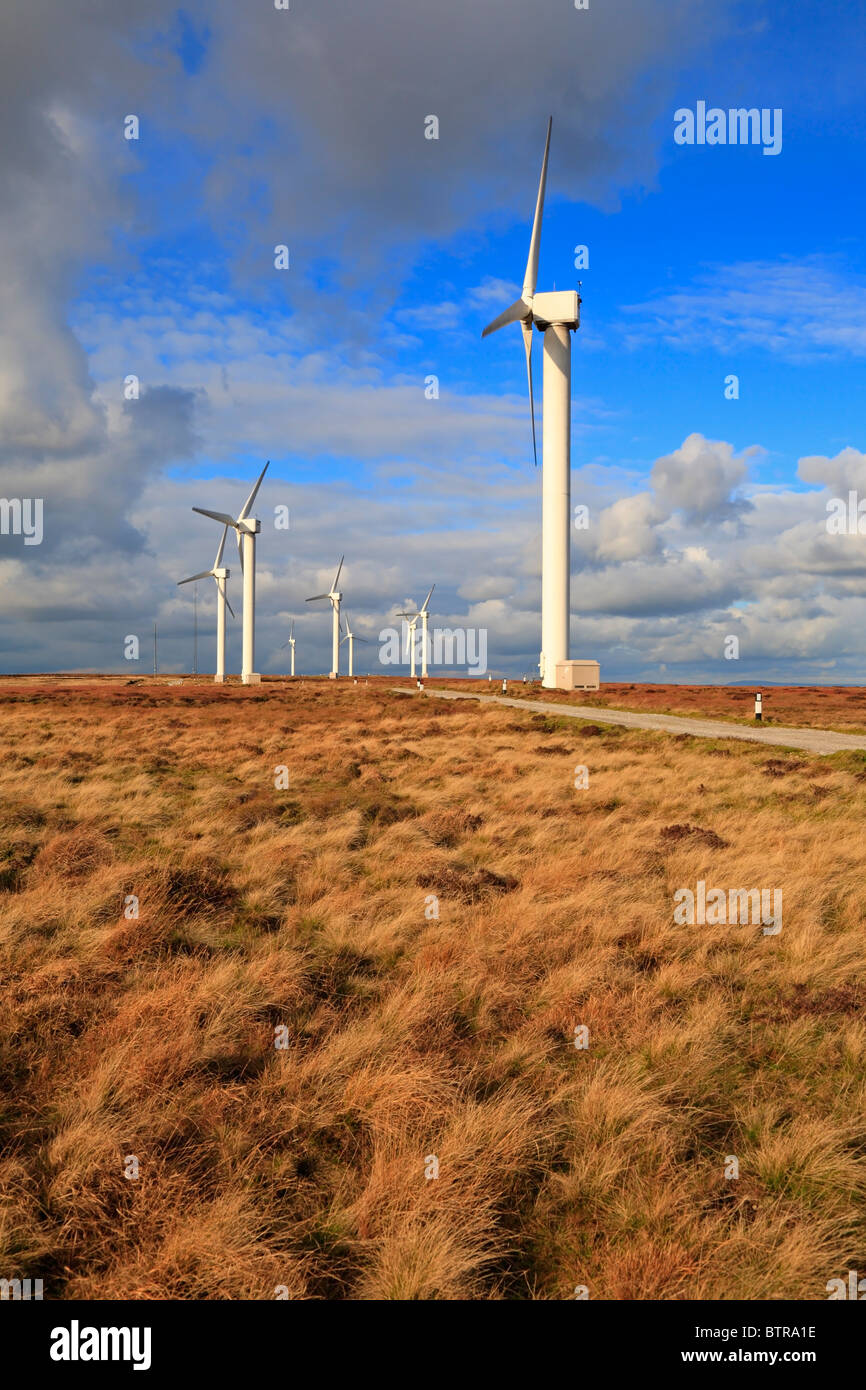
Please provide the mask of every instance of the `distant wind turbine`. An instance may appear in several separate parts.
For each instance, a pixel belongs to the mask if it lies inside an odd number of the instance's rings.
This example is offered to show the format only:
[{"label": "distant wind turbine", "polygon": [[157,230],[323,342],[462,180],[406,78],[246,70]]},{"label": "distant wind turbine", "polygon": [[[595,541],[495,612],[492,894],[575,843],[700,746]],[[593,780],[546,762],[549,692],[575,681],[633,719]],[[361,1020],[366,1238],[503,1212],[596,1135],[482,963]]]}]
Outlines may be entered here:
[{"label": "distant wind turbine", "polygon": [[339,672],[340,620],[340,603],[343,595],[338,591],[337,587],[345,556],[342,556],[331,589],[325,593],[310,597],[305,601],[309,602],[327,599],[331,601],[333,622],[332,635],[332,669],[330,675],[330,679],[337,679]]},{"label": "distant wind turbine", "polygon": [[416,649],[415,636],[417,624],[421,617],[420,611],[414,612],[402,612],[397,615],[408,621],[408,630],[410,661],[410,674],[411,678],[415,678]]},{"label": "distant wind turbine", "polygon": [[236,531],[240,563],[243,574],[243,645],[242,680],[244,684],[260,684],[261,676],[254,671],[255,657],[255,547],[256,535],[261,531],[261,524],[258,519],[250,517],[249,513],[268,467],[269,461],[265,465],[237,518],[221,512],[195,507],[194,511],[211,518]]},{"label": "distant wind turbine", "polygon": [[222,558],[228,529],[225,525],[213,567],[208,571],[200,573],[178,582],[178,586],[212,576],[216,584],[218,597],[217,604],[217,667],[214,679],[216,683],[224,683],[225,676],[226,607],[235,616],[228,601],[226,582],[230,576],[230,569],[221,566]]},{"label": "distant wind turbine", "polygon": [[290,648],[291,656],[290,658],[291,662],[290,676],[295,677],[295,648],[296,640],[293,635],[294,630],[295,620],[292,619],[289,639],[285,645]]},{"label": "distant wind turbine", "polygon": [[421,609],[414,612],[402,612],[396,615],[408,620],[410,660],[410,678],[415,679],[416,651],[415,635],[418,622],[422,619],[422,637],[423,641],[422,662],[422,678],[427,676],[427,624],[428,614],[427,607],[435,585],[430,590]]},{"label": "distant wind turbine", "polygon": [[536,294],[540,241],[552,122],[551,118],[548,128],[529,251],[521,297],[483,329],[482,338],[508,324],[520,321],[525,350],[530,401],[534,458],[537,462],[531,354],[533,323],[544,335],[543,378],[542,547],[542,635],[540,665],[543,686],[557,689],[557,664],[569,660],[570,580],[570,426],[571,404],[571,332],[579,328],[581,299],[577,291],[558,291]]},{"label": "distant wind turbine", "polygon": [[341,641],[348,641],[348,677],[353,678],[353,651],[354,641],[368,642],[369,638],[357,637],[351,630],[348,612],[345,613],[345,620],[346,632]]}]

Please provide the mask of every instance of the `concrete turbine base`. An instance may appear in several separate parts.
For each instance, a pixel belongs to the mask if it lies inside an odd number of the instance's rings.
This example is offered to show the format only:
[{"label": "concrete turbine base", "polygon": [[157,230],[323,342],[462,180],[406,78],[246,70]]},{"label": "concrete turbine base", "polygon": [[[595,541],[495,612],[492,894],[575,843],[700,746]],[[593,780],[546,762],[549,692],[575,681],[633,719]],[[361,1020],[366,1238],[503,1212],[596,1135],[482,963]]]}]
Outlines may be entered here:
[{"label": "concrete turbine base", "polygon": [[245,685],[259,685],[261,682],[261,676],[259,673],[251,672],[245,672],[242,677],[242,683]]}]

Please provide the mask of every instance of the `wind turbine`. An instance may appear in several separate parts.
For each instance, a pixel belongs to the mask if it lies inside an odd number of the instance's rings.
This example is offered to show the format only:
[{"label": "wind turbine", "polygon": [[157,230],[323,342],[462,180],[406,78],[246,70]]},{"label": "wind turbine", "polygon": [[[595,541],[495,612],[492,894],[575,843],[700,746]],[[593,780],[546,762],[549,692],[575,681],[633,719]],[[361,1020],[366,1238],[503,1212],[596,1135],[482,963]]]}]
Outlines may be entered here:
[{"label": "wind turbine", "polygon": [[410,663],[410,675],[413,680],[415,677],[415,665],[416,659],[415,636],[416,627],[421,615],[420,610],[413,613],[402,612],[397,615],[402,618],[408,620]]},{"label": "wind turbine", "polygon": [[295,674],[295,646],[296,640],[293,636],[295,621],[293,618],[292,620],[289,639],[285,645],[291,649],[291,667],[290,674],[293,678]]},{"label": "wind turbine", "polygon": [[236,616],[227,599],[226,582],[230,575],[230,569],[221,566],[222,557],[229,527],[225,525],[213,567],[208,571],[200,573],[178,582],[178,586],[209,577],[214,577],[218,595],[217,606],[217,668],[214,679],[216,683],[224,683],[225,676],[226,607],[234,618]]},{"label": "wind turbine", "polygon": [[236,530],[240,562],[243,575],[243,642],[242,683],[247,684],[259,684],[262,678],[254,670],[255,574],[255,539],[261,528],[261,522],[256,518],[250,518],[249,513],[269,464],[269,460],[265,465],[237,518],[233,518],[227,514],[197,507],[192,509]]},{"label": "wind turbine", "polygon": [[332,606],[333,621],[332,640],[332,670],[329,678],[337,679],[339,672],[340,620],[340,603],[343,595],[337,590],[338,583],[344,560],[344,555],[341,559],[330,591],[307,599],[307,602],[329,599]]},{"label": "wind turbine", "polygon": [[346,612],[345,617],[346,632],[341,641],[348,641],[348,677],[353,678],[353,647],[355,639],[366,643],[369,639],[359,637],[351,632],[349,616]]},{"label": "wind turbine", "polygon": [[422,619],[422,638],[423,642],[422,663],[422,678],[427,676],[427,623],[428,617],[427,606],[435,585],[431,588],[420,610],[412,613],[408,612],[402,612],[396,615],[408,620],[410,659],[410,678],[415,679],[416,650],[415,635],[418,621]]},{"label": "wind turbine", "polygon": [[428,649],[427,645],[428,631],[428,616],[429,618],[428,606],[430,599],[435,588],[435,583],[429,591],[420,611],[422,622],[422,667],[421,678],[426,680],[427,674],[427,657]]},{"label": "wind turbine", "polygon": [[544,688],[557,688],[556,664],[569,660],[570,576],[570,427],[571,405],[571,332],[579,329],[581,300],[577,291],[558,291],[536,294],[540,240],[552,123],[552,116],[549,121],[522,295],[483,330],[482,338],[510,323],[520,321],[524,341],[530,401],[534,458],[537,462],[531,354],[533,323],[544,336],[543,368],[542,555],[542,647],[539,664]]}]

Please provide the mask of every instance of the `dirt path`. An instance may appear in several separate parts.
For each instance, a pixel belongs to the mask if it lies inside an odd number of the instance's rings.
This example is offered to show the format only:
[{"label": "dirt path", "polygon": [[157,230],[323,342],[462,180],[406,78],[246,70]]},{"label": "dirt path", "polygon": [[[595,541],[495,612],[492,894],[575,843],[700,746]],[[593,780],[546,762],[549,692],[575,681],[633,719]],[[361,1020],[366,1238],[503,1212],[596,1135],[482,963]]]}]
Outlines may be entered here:
[{"label": "dirt path", "polygon": [[[853,750],[866,750],[866,735],[852,735],[817,729],[749,726],[741,726],[722,721],[640,712],[619,711],[586,706],[577,706],[429,688],[423,692],[424,696],[451,699],[471,699],[554,716],[572,717],[597,724],[606,723],[632,728],[668,733],[720,739],[731,738],[774,746],[782,746],[820,755]],[[396,693],[412,695],[418,692],[402,688],[391,688]]]}]

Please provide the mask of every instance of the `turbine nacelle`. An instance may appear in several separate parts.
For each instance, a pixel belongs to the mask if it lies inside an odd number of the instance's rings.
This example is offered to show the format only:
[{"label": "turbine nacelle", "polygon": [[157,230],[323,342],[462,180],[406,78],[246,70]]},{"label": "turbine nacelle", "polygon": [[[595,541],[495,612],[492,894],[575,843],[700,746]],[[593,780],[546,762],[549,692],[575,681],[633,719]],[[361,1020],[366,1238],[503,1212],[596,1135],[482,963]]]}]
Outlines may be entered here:
[{"label": "turbine nacelle", "polygon": [[545,331],[548,326],[560,325],[576,331],[580,324],[580,308],[581,300],[577,291],[553,291],[539,293],[534,296],[532,319],[539,331]]}]

